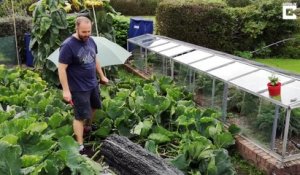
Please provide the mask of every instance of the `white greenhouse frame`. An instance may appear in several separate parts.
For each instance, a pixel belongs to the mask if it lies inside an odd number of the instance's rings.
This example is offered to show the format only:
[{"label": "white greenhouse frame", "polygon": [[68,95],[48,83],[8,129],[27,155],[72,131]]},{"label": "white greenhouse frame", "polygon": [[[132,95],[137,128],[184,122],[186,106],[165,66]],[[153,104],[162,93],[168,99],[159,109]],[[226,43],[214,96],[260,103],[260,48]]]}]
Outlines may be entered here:
[{"label": "white greenhouse frame", "polygon": [[[162,56],[165,58],[162,66],[166,65],[165,61],[169,61],[171,66],[171,77],[174,78],[174,62],[176,62],[188,66],[193,71],[191,71],[195,76],[195,72],[201,72],[206,74],[213,78],[212,95],[214,97],[215,79],[219,79],[224,83],[224,87],[222,103],[222,115],[224,123],[226,118],[228,91],[228,86],[230,85],[268,101],[275,104],[275,110],[270,148],[269,152],[283,162],[298,159],[300,158],[300,154],[286,155],[290,119],[291,115],[291,109],[300,108],[300,79],[295,76],[288,75],[282,72],[238,57],[202,47],[173,39],[167,37],[149,34],[145,34],[127,40],[127,47],[129,43],[140,47],[140,54],[144,55],[145,63],[145,69],[147,66],[147,55],[149,51]],[[286,113],[284,133],[282,149],[282,156],[274,152],[277,124],[279,116],[279,108],[282,107],[286,109]],[[270,97],[267,89],[268,77],[273,74],[276,74],[279,78],[282,84],[281,91],[281,98],[274,98]]]}]

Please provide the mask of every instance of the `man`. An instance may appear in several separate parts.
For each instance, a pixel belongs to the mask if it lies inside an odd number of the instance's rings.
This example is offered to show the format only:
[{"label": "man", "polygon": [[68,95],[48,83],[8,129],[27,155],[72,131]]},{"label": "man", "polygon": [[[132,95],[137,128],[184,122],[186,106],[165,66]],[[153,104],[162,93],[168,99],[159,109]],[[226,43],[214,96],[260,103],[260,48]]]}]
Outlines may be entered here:
[{"label": "man", "polygon": [[91,121],[95,114],[95,110],[100,108],[101,104],[97,76],[98,72],[100,79],[103,83],[108,83],[108,80],[103,73],[98,59],[96,59],[97,47],[94,41],[90,36],[91,34],[92,24],[89,18],[82,16],[77,17],[75,26],[76,32],[64,41],[60,48],[58,72],[60,81],[63,89],[63,97],[65,101],[69,102],[73,105],[75,116],[73,123],[73,128],[76,139],[80,146],[78,151],[82,152],[84,148],[83,143],[83,134],[86,121]]}]

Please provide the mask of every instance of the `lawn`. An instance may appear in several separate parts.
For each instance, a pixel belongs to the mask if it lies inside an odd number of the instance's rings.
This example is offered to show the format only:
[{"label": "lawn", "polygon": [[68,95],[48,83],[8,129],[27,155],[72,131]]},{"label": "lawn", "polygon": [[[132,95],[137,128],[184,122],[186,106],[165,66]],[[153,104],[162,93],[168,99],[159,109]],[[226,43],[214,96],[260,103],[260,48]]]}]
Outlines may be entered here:
[{"label": "lawn", "polygon": [[130,22],[130,18],[139,18],[137,17],[147,20],[152,20],[155,25],[155,19],[156,21],[155,16],[130,16],[116,15],[115,18],[122,20],[124,20]]},{"label": "lawn", "polygon": [[285,59],[278,58],[274,59],[255,59],[253,60],[270,66],[278,68],[289,71],[291,72],[300,74],[300,60],[298,59]]}]

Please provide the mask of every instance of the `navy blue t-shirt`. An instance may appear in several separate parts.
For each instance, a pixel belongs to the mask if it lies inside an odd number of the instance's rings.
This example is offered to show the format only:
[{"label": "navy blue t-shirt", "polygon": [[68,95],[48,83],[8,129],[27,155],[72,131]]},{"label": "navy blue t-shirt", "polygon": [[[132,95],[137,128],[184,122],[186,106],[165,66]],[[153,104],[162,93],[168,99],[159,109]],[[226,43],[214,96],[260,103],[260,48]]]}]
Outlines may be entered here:
[{"label": "navy blue t-shirt", "polygon": [[86,91],[90,90],[94,88],[98,85],[97,79],[96,68],[96,60],[95,62],[97,51],[97,47],[94,41],[91,37],[85,42],[79,40],[73,36],[71,36],[63,42],[60,48],[59,59],[59,63],[67,64],[68,66],[66,72],[67,72],[68,84],[71,91]]}]

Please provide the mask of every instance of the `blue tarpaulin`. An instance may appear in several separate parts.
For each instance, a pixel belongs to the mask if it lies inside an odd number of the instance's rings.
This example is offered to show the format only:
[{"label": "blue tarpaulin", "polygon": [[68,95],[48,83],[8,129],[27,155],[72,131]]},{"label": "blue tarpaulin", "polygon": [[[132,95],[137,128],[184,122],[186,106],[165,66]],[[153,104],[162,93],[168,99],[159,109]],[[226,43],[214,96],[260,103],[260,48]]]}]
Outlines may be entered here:
[{"label": "blue tarpaulin", "polygon": [[[133,17],[135,18],[130,18],[130,24],[128,34],[128,38],[132,38],[138,36],[149,33],[149,34],[153,34],[153,22],[152,20],[144,19],[140,17]],[[128,49],[130,51],[132,51],[133,50],[135,46],[131,44],[129,44]]]}]

